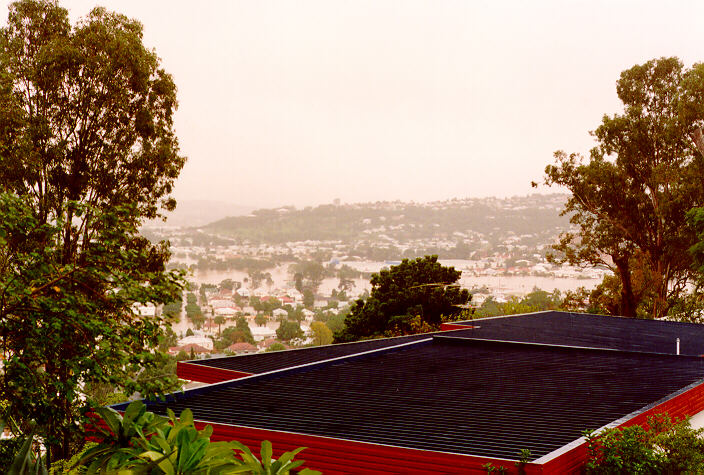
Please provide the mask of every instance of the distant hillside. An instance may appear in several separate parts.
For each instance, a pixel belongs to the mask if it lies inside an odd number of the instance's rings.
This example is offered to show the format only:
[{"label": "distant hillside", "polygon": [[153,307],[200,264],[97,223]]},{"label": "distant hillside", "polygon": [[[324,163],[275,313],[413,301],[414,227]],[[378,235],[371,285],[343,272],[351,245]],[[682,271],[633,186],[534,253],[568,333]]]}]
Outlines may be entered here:
[{"label": "distant hillside", "polygon": [[300,209],[289,207],[253,211],[251,215],[228,217],[201,227],[204,232],[241,241],[278,244],[287,242],[311,240],[350,243],[365,241],[381,242],[386,241],[393,245],[404,243],[410,246],[417,240],[444,240],[455,242],[496,244],[509,242],[520,236],[521,244],[530,245],[549,244],[562,231],[569,227],[568,218],[558,216],[568,195],[563,194],[535,195],[507,198],[460,199],[427,203],[384,202],[338,205],[325,205]]},{"label": "distant hillside", "polygon": [[[188,227],[201,226],[223,218],[229,216],[236,216],[247,215],[253,211],[256,207],[239,205],[231,203],[217,201],[195,200],[184,200],[178,202],[176,209],[172,212],[168,213],[167,225],[177,227]],[[162,221],[156,221],[151,224],[162,225]]]}]

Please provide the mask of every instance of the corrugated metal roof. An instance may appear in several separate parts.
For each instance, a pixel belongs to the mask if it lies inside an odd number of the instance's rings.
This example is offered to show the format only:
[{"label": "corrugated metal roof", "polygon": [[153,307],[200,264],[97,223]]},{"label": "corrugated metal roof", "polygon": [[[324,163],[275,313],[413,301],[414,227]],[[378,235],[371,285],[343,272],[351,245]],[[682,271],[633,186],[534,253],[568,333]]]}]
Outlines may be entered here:
[{"label": "corrugated metal roof", "polygon": [[402,337],[368,340],[359,342],[313,347],[284,351],[201,360],[193,360],[189,363],[256,374],[318,361],[357,353],[365,351],[397,345],[401,343],[428,338],[428,335],[414,335]]},{"label": "corrugated metal roof", "polygon": [[535,459],[578,438],[584,429],[595,429],[658,400],[704,377],[704,358],[568,348],[436,337],[432,342],[421,342],[389,351],[347,358],[317,366],[252,377],[211,386],[179,395],[167,402],[148,403],[152,411],[163,414],[168,406],[177,412],[188,406],[198,420],[293,432],[444,452],[515,459],[520,449],[530,449]]},{"label": "corrugated metal roof", "polygon": [[468,322],[479,328],[452,331],[446,333],[459,336],[550,344],[606,348],[634,351],[675,354],[676,350],[676,339],[680,337],[680,350],[683,355],[704,355],[704,325],[687,323],[625,318],[554,311],[497,318],[475,320]]},{"label": "corrugated metal roof", "polygon": [[[496,318],[480,319],[469,322],[478,328],[445,332],[440,334],[477,338],[561,345],[617,349],[631,351],[676,354],[676,339],[681,338],[680,347],[682,355],[704,355],[704,325],[684,323],[634,319],[556,311],[550,311]],[[404,341],[415,341],[428,335],[413,335],[404,337],[390,338],[269,353],[190,361],[190,363],[257,374],[265,372],[394,345]]]}]

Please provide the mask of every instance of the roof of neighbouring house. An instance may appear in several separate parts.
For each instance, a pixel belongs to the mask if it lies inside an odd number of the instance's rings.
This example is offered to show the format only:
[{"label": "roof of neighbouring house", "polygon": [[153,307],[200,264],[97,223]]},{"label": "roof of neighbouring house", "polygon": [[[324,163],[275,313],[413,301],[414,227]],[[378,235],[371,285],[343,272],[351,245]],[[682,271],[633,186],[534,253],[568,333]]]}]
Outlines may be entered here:
[{"label": "roof of neighbouring house", "polygon": [[192,351],[197,354],[204,353],[210,353],[210,350],[200,345],[194,343],[191,343],[180,346],[172,347],[169,348],[169,352],[175,354],[181,351],[188,353]]},{"label": "roof of neighbouring house", "polygon": [[202,361],[200,360],[187,362],[208,367],[238,371],[256,374],[300,365],[385,347],[396,345],[400,343],[427,338],[427,335],[415,335],[403,337],[371,340],[359,342],[303,348],[283,352],[263,353],[252,355],[244,355],[233,357],[214,358]]},{"label": "roof of neighbouring house", "polygon": [[246,342],[238,342],[230,345],[226,349],[232,352],[254,352],[258,350],[256,346]]}]

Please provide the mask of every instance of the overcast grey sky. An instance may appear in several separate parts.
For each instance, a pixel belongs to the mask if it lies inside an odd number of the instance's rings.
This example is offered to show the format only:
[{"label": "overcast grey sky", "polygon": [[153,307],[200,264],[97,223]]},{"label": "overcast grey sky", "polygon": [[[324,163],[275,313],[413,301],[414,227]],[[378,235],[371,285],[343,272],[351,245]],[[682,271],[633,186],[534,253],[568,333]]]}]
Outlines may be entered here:
[{"label": "overcast grey sky", "polygon": [[[339,198],[344,202],[395,200],[431,201],[456,197],[510,196],[531,193],[530,180],[539,180],[555,149],[587,153],[593,142],[588,132],[598,125],[603,114],[620,111],[614,85],[621,71],[655,57],[678,55],[687,66],[704,60],[704,1],[439,1],[344,1],[340,0],[294,1],[63,0],[74,21],[98,4],[138,19],[145,25],[145,44],[155,49],[180,90],[176,127],[182,150],[189,159],[174,190],[177,199],[221,200],[245,205],[264,206],[321,204]],[[0,13],[5,21],[8,1]]]}]

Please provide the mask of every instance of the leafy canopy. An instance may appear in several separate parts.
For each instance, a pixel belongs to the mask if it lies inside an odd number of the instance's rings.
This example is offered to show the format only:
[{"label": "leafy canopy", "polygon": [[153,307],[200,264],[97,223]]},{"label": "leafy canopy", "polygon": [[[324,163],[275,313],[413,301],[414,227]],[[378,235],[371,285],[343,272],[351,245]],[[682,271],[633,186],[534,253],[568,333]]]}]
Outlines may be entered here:
[{"label": "leafy canopy", "polygon": [[66,10],[52,0],[21,0],[10,5],[7,26],[0,30],[0,336],[5,364],[0,379],[0,398],[9,401],[8,411],[26,432],[35,422],[37,433],[49,443],[51,461],[69,457],[72,442],[82,438],[79,422],[85,409],[92,404],[91,395],[82,393],[85,388],[107,384],[128,393],[137,390],[147,397],[171,388],[175,378],[137,378],[139,372],[160,366],[160,358],[151,349],[158,345],[163,323],[161,317],[140,317],[133,309],[134,304],[167,303],[179,299],[183,284],[182,275],[164,270],[169,256],[167,243],[153,244],[139,234],[139,224],[176,204],[168,195],[184,162],[172,127],[176,104],[176,88],[171,76],[161,69],[155,52],[143,47],[141,23],[98,7],[72,27]]},{"label": "leafy canopy", "polygon": [[647,311],[652,318],[663,317],[682,294],[692,277],[691,257],[687,250],[693,244],[693,234],[686,221],[687,210],[704,203],[704,161],[697,143],[701,142],[704,111],[700,100],[704,95],[704,64],[697,64],[686,70],[677,58],[659,58],[634,67],[623,72],[617,84],[617,93],[624,106],[623,114],[605,115],[600,126],[593,133],[597,142],[587,162],[577,154],[555,153],[557,164],[546,167],[545,184],[564,186],[572,192],[563,212],[578,229],[578,233],[564,233],[555,248],[554,261],[587,266],[603,266],[611,269],[621,282],[619,314],[636,317],[638,306],[646,296],[635,293],[632,280],[634,267],[642,266],[646,275],[652,280],[653,295]]},{"label": "leafy canopy", "polygon": [[412,260],[404,259],[400,264],[373,274],[371,280],[372,288],[370,296],[367,300],[357,300],[345,320],[345,329],[335,334],[335,342],[351,341],[381,335],[402,325],[418,315],[422,323],[438,326],[443,316],[448,317],[460,314],[471,298],[468,290],[460,288],[457,283],[462,273],[451,267],[446,267],[437,262],[438,256],[432,255]]}]

